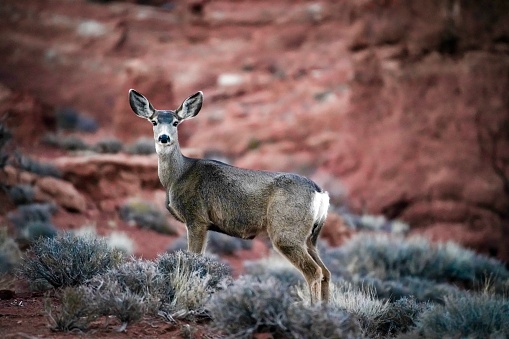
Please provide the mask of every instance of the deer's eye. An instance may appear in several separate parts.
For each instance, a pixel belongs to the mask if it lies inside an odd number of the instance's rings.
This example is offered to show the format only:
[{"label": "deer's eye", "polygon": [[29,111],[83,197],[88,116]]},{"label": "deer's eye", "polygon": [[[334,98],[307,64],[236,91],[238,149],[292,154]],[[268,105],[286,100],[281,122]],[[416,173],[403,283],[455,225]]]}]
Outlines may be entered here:
[{"label": "deer's eye", "polygon": [[152,121],[152,123],[155,127],[157,124],[157,122],[156,121]]},{"label": "deer's eye", "polygon": [[178,121],[174,121],[173,124],[174,128],[175,127],[178,125]]}]

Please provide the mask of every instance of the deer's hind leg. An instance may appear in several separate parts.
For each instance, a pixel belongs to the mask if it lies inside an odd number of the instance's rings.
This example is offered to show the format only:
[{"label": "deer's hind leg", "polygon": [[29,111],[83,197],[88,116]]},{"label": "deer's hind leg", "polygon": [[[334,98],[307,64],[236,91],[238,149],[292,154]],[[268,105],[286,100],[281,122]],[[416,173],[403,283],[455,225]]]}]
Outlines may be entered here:
[{"label": "deer's hind leg", "polygon": [[307,241],[310,235],[313,224],[312,216],[301,208],[291,208],[292,203],[283,198],[283,201],[273,202],[268,214],[268,224],[267,231],[274,247],[294,265],[303,275],[309,287],[311,298],[311,303],[313,304],[321,300],[322,292],[321,290],[323,277],[322,270],[320,266],[310,254],[308,250]]},{"label": "deer's hind leg", "polygon": [[324,264],[319,255],[316,246],[316,240],[313,244],[312,237],[308,238],[307,249],[309,254],[313,259],[317,263],[321,269],[322,274],[321,287],[321,300],[326,303],[330,302],[329,301],[329,297],[330,279],[331,275],[330,272]]},{"label": "deer's hind leg", "polygon": [[321,293],[322,272],[321,268],[314,260],[307,251],[305,245],[299,244],[294,244],[286,242],[285,239],[280,239],[273,241],[275,248],[291,262],[303,275],[308,285],[311,297],[311,305],[321,300],[322,291]]}]

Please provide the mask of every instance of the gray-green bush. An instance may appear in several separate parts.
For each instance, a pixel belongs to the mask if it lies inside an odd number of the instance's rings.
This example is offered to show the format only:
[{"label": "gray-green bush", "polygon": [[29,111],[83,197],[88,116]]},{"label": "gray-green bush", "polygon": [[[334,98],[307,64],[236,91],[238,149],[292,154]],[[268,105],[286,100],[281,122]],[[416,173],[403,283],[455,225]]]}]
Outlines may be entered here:
[{"label": "gray-green bush", "polygon": [[340,310],[334,310],[318,306],[306,306],[295,294],[289,293],[287,288],[274,279],[270,279],[261,281],[252,276],[246,276],[236,281],[233,285],[224,291],[214,294],[206,306],[213,320],[213,328],[231,338],[250,338],[257,333],[271,333],[274,337],[293,338],[360,338],[361,331],[356,318]]},{"label": "gray-green bush", "polygon": [[418,318],[416,328],[411,334],[414,338],[418,337],[431,339],[436,338],[509,338],[509,300],[505,297],[496,296],[485,293],[477,294],[465,293],[464,295],[457,297],[446,298],[444,305],[436,305],[423,312]]},{"label": "gray-green bush", "polygon": [[121,152],[123,148],[123,144],[118,139],[114,138],[108,138],[110,139],[99,140],[94,147],[94,151],[98,152],[99,153],[108,153],[115,154]]},{"label": "gray-green bush", "polygon": [[9,198],[15,205],[19,205],[28,204],[32,203],[34,198],[34,190],[33,186],[24,184],[15,185],[6,189],[7,190],[7,194]]},{"label": "gray-green bush", "polygon": [[59,294],[60,304],[58,308],[52,305],[49,299],[45,299],[45,312],[49,322],[50,328],[55,331],[62,331],[66,332],[75,331],[82,331],[87,329],[90,322],[99,316],[93,311],[93,304],[91,304],[85,289],[78,287],[66,287],[57,294]]},{"label": "gray-green bush", "polygon": [[[232,255],[241,250],[251,249],[252,245],[252,241],[238,238],[215,232],[209,232],[206,250],[211,253],[219,255]],[[173,242],[171,246],[168,247],[168,252],[187,249],[187,236],[184,234]]]},{"label": "gray-green bush", "polygon": [[141,155],[148,155],[156,153],[155,149],[154,140],[151,138],[147,138],[143,137],[138,139],[132,144],[127,147],[126,150],[127,153]]},{"label": "gray-green bush", "polygon": [[58,135],[50,133],[45,135],[42,140],[42,142],[48,145],[53,147],[58,148],[69,151],[84,151],[90,149],[90,146],[84,141],[80,138],[76,136],[72,135],[67,136],[63,135]]},{"label": "gray-green bush", "polygon": [[8,128],[0,121],[0,169],[2,169],[7,163],[9,156],[8,152],[4,149],[7,144],[11,139],[12,138],[12,134]]},{"label": "gray-green bush", "polygon": [[20,275],[28,279],[28,281],[35,284],[41,281],[46,282],[55,287],[77,286],[82,284],[87,280],[116,266],[123,260],[123,255],[121,251],[111,249],[103,239],[98,239],[91,237],[76,237],[71,233],[67,232],[55,238],[40,238],[35,241],[26,258],[24,258],[19,271]]},{"label": "gray-green bush", "polygon": [[15,156],[16,162],[15,160],[15,165],[19,168],[23,170],[37,174],[41,176],[49,176],[58,178],[62,177],[60,171],[53,165],[49,163],[40,162],[22,154],[18,153]]},{"label": "gray-green bush", "polygon": [[139,320],[145,315],[159,315],[170,320],[177,318],[194,319],[207,316],[203,306],[211,294],[228,286],[232,282],[229,267],[210,258],[192,253],[179,251],[162,255],[155,261],[131,260],[94,277],[86,282],[87,293],[89,302],[93,305],[94,312],[101,315],[109,315],[117,317],[122,323],[128,323]]},{"label": "gray-green bush", "polygon": [[476,253],[453,243],[446,243],[434,244],[423,238],[415,238],[406,239],[384,235],[360,234],[340,248],[326,250],[323,259],[333,275],[339,277],[349,276],[377,278],[386,281],[401,281],[405,278],[417,278],[442,283],[456,284],[468,288],[479,288],[483,286],[489,281],[495,289],[502,292],[506,288],[509,277],[509,272],[501,262]]},{"label": "gray-green bush", "polygon": [[151,229],[157,232],[172,235],[177,235],[177,230],[169,224],[165,216],[160,209],[150,202],[138,199],[130,199],[120,207],[119,213],[122,219],[128,222],[133,222],[140,227]]}]

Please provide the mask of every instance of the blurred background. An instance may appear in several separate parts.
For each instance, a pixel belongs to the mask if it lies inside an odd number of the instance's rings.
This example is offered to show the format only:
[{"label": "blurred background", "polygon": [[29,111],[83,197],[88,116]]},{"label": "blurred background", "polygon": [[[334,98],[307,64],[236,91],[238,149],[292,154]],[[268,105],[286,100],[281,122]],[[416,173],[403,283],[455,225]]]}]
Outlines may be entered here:
[{"label": "blurred background", "polygon": [[[151,126],[131,113],[126,92],[132,87],[147,96],[157,109],[175,109],[186,97],[201,89],[206,97],[200,116],[180,126],[180,141],[184,155],[213,158],[246,168],[296,172],[310,177],[330,193],[332,206],[323,236],[331,245],[338,245],[361,228],[393,233],[423,234],[434,240],[453,240],[485,254],[509,262],[509,1],[430,0],[426,1],[381,0],[310,1],[228,0],[212,1],[2,0],[0,7],[0,119],[2,124],[0,222],[27,238],[27,225],[39,225],[35,233],[48,231],[41,226],[75,230],[85,226],[102,235],[121,232],[130,239],[132,252],[152,259],[186,231],[164,211],[164,193],[158,181]],[[242,249],[247,257],[262,254],[265,245],[260,242]]]}]

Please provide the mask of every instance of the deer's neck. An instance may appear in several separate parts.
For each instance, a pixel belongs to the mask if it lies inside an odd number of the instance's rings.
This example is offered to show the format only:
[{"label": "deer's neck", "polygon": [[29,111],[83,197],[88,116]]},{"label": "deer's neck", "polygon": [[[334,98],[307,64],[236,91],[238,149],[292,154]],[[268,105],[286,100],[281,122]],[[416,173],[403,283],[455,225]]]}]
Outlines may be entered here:
[{"label": "deer's neck", "polygon": [[191,164],[191,160],[183,155],[178,144],[174,145],[174,146],[166,148],[162,148],[157,150],[158,158],[158,175],[161,182],[164,187],[168,189],[184,174]]}]

